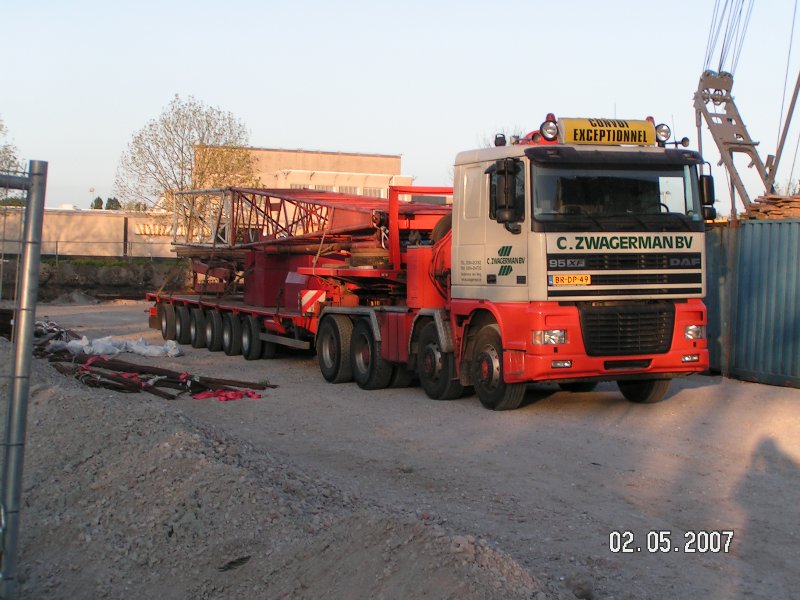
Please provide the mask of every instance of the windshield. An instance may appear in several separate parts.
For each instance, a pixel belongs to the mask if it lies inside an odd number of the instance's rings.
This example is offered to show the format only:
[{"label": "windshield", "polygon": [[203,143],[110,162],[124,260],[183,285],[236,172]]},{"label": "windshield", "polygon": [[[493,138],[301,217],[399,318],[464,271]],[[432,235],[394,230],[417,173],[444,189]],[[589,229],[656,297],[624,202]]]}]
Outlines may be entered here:
[{"label": "windshield", "polygon": [[549,230],[641,230],[670,231],[703,229],[697,198],[696,171],[688,166],[672,166],[663,168],[619,169],[605,165],[601,168],[582,167],[558,168],[537,165],[533,166],[533,202],[534,228]]}]

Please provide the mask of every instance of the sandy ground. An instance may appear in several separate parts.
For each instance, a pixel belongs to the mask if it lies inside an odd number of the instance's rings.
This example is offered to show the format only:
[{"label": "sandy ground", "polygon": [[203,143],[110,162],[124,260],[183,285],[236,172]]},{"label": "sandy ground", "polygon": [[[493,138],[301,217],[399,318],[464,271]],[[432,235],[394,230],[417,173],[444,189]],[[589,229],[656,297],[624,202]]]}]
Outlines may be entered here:
[{"label": "sandy ground", "polygon": [[[157,591],[165,597],[508,598],[798,598],[800,583],[800,391],[699,375],[673,383],[668,399],[657,405],[631,405],[609,383],[586,395],[531,385],[521,410],[495,414],[482,408],[475,396],[448,402],[430,401],[419,387],[366,392],[353,384],[329,385],[320,377],[313,354],[284,353],[274,360],[252,361],[185,347],[186,357],[159,359],[157,364],[207,375],[267,380],[280,386],[259,399],[221,402],[183,398],[174,401],[85,389],[76,382],[61,387],[56,374],[46,375],[37,402],[55,407],[70,389],[91,402],[73,419],[47,426],[49,409],[32,417],[21,555],[22,591],[29,597],[41,597],[41,590],[78,589],[87,582],[108,597],[130,597],[131,590]],[[142,456],[134,482],[168,469],[175,487],[152,485],[146,491],[167,497],[130,499],[136,486],[116,482],[113,463],[85,468],[98,453],[67,463],[81,477],[79,490],[66,490],[57,480],[66,473],[60,453],[40,454],[51,442],[36,439],[38,418],[44,435],[100,436],[104,449],[115,445]],[[191,540],[174,555],[161,552],[173,538],[148,537],[144,548],[159,557],[152,566],[137,547],[150,517],[169,523],[164,514],[139,514],[147,506],[160,506],[173,517],[175,497],[213,508],[202,490],[218,490],[217,476],[231,489],[232,481],[252,485],[241,520],[218,508],[225,534],[215,540],[220,524],[203,512],[188,529]],[[36,312],[91,338],[111,335],[163,343],[158,332],[147,329],[146,302],[124,302],[98,305],[41,305]],[[85,516],[110,550],[96,552],[90,567],[79,553],[62,560],[59,582],[39,572],[62,551],[92,546],[67,527],[65,540],[46,535],[50,516],[82,502],[98,511]],[[223,572],[240,574],[245,588],[220,586],[215,568],[249,555],[246,564]],[[118,569],[132,552],[139,561],[117,579],[102,576]],[[187,548],[205,558],[190,568],[180,556]],[[267,527],[277,506],[290,507],[275,520],[285,529]],[[116,523],[114,503],[123,505],[129,516]],[[114,416],[122,410],[143,412],[141,416]],[[140,518],[142,532],[126,524]],[[220,555],[208,564],[209,547]],[[615,552],[617,542],[632,552]]]}]

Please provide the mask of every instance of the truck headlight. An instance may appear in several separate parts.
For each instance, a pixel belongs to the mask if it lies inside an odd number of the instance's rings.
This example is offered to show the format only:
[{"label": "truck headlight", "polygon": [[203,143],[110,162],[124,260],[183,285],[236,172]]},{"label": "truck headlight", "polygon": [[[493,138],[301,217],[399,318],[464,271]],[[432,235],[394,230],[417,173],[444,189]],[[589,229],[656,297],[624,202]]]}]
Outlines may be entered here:
[{"label": "truck headlight", "polygon": [[566,330],[534,330],[532,333],[532,341],[533,345],[553,345],[566,344],[567,340],[567,334]]},{"label": "truck headlight", "polygon": [[685,334],[685,339],[691,340],[706,339],[706,330],[705,326],[699,325],[689,325],[685,327],[684,336]]}]

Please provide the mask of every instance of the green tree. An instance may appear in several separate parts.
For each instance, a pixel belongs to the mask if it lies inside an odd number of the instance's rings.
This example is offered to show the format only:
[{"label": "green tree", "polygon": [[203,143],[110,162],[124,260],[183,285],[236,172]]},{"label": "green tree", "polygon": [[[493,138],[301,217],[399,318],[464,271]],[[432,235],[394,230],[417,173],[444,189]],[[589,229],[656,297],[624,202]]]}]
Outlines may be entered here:
[{"label": "green tree", "polygon": [[120,201],[115,197],[110,197],[112,198],[107,198],[105,206],[105,210],[120,210],[122,207]]},{"label": "green tree", "polygon": [[115,193],[125,205],[144,202],[151,206],[158,205],[169,210],[173,207],[173,192],[196,188],[222,187],[230,185],[256,186],[254,159],[248,148],[248,135],[244,124],[231,113],[206,105],[190,96],[186,101],[176,95],[159,117],[150,121],[134,135],[120,159],[115,185]]},{"label": "green tree", "polygon": [[102,198],[99,196],[92,201],[91,205],[91,209],[100,210],[98,209],[103,209],[103,202]]}]

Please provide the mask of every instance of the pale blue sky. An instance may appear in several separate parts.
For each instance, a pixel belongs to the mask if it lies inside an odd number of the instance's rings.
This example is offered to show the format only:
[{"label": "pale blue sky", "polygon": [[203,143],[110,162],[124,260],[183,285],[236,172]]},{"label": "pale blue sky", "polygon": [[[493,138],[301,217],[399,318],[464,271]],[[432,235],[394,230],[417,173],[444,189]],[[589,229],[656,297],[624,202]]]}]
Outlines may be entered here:
[{"label": "pale blue sky", "polygon": [[[94,196],[110,197],[118,160],[133,133],[161,112],[176,93],[232,112],[248,126],[252,146],[402,155],[402,171],[424,185],[449,185],[451,164],[457,151],[476,147],[498,129],[536,129],[545,115],[642,118],[648,115],[674,125],[674,133],[697,142],[692,96],[702,70],[714,2],[710,0],[512,1],[503,2],[408,0],[402,2],[314,1],[104,1],[4,0],[0,5],[0,57],[0,114],[23,158],[49,161],[48,206],[67,204],[87,207]],[[734,95],[753,139],[759,140],[762,157],[775,151],[794,0],[756,0],[735,80]],[[789,175],[799,125],[793,133],[777,180],[784,182]],[[707,160],[717,163],[718,151],[706,133],[704,150]],[[791,59],[787,95],[791,95],[800,59]],[[721,170],[717,172],[721,198],[726,186]]]}]

